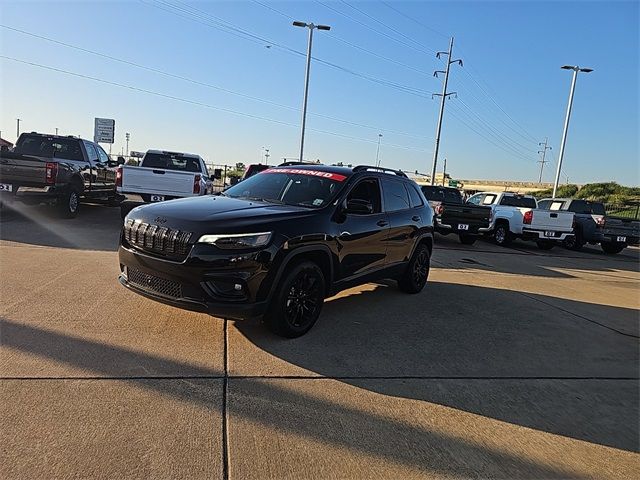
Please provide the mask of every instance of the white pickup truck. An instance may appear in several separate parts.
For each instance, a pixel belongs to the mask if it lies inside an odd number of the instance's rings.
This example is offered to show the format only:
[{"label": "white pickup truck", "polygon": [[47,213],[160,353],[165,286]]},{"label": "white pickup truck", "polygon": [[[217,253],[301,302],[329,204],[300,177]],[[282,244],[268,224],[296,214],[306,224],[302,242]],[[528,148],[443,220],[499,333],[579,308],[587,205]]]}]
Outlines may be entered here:
[{"label": "white pickup truck", "polygon": [[155,150],[147,150],[139,166],[123,165],[117,169],[116,184],[117,192],[125,196],[126,200],[122,204],[121,210],[124,217],[134,206],[139,204],[209,194],[212,190],[212,179],[209,175],[204,160],[199,156],[194,154]]},{"label": "white pickup truck", "polygon": [[574,216],[572,212],[551,211],[537,208],[537,203],[534,197],[507,192],[483,192],[470,197],[466,202],[475,205],[489,206],[492,210],[489,231],[497,245],[507,246],[516,238],[535,241],[539,248],[546,250],[560,244],[573,235],[574,221]]}]

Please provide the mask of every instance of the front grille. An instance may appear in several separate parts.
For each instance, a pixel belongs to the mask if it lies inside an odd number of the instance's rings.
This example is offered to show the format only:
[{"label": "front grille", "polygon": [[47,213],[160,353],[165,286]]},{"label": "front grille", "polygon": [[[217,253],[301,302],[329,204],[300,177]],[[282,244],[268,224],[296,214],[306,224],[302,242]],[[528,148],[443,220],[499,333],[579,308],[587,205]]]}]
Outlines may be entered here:
[{"label": "front grille", "polygon": [[167,256],[184,258],[188,253],[190,246],[189,241],[192,237],[192,233],[149,224],[129,219],[125,223],[123,232],[125,240],[130,244],[144,250]]},{"label": "front grille", "polygon": [[127,279],[129,283],[143,290],[169,297],[176,298],[182,298],[182,288],[179,283],[169,280],[164,279],[142,272],[138,269],[127,267]]}]

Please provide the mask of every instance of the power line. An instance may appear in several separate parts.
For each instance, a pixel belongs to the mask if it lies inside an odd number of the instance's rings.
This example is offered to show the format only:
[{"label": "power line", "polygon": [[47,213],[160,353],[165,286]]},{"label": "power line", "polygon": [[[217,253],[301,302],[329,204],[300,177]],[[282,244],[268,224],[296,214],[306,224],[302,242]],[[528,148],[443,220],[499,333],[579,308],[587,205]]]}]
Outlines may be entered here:
[{"label": "power line", "polygon": [[[213,89],[226,93],[259,102],[297,112],[299,108],[224,88],[216,85],[169,72],[145,65],[74,45],[48,37],[1,24],[0,27],[22,34],[36,38],[69,48],[131,66],[169,77],[188,82],[197,85]],[[419,135],[356,122],[319,113],[310,112],[310,115],[346,124],[404,136],[422,139],[427,138],[423,135]]]},{"label": "power line", "polygon": [[394,7],[386,1],[380,2],[388,8],[392,10],[403,17],[421,26],[426,29],[443,37],[448,38],[451,36],[446,34],[445,34],[436,30],[429,26],[406,14]]},{"label": "power line", "polygon": [[[151,5],[169,13],[185,18],[239,37],[257,43],[274,47],[288,53],[299,56],[307,56],[304,52],[300,51],[279,43],[257,35],[237,27],[206,12],[188,5],[188,9],[161,0],[157,0]],[[381,85],[391,88],[416,96],[428,98],[430,93],[416,88],[356,71],[316,57],[312,57],[314,61],[357,77]],[[144,0],[140,0],[143,3],[150,4]],[[164,8],[160,4],[167,6],[168,8]]]},{"label": "power line", "polygon": [[[114,86],[168,99],[212,109],[227,113],[286,126],[298,128],[298,125],[292,123],[248,113],[213,105],[198,101],[183,98],[134,86],[87,75],[37,63],[15,58],[10,56],[0,55],[0,58],[72,76]],[[314,129],[308,129],[320,133],[363,142],[376,144],[376,140],[357,137],[319,129]],[[390,147],[409,150],[422,151],[426,151],[426,149],[402,145],[392,144],[386,144]]]}]

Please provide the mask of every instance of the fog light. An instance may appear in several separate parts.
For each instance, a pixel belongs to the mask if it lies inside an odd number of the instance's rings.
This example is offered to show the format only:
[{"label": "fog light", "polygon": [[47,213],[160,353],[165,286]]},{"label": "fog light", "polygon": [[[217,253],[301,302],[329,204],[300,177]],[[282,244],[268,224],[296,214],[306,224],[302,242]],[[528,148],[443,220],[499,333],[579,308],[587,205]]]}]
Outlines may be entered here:
[{"label": "fog light", "polygon": [[242,286],[243,285],[235,283],[237,284],[234,285],[234,289],[237,291],[241,291],[242,290]]}]

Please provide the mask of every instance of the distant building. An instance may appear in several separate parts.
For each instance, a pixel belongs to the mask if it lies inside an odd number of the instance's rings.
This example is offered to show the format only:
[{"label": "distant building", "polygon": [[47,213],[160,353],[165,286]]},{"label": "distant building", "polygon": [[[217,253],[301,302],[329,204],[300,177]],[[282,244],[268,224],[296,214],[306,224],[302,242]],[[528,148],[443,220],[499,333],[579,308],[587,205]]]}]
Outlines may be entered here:
[{"label": "distant building", "polygon": [[0,139],[0,147],[13,148],[14,144],[8,141],[1,138]]}]

